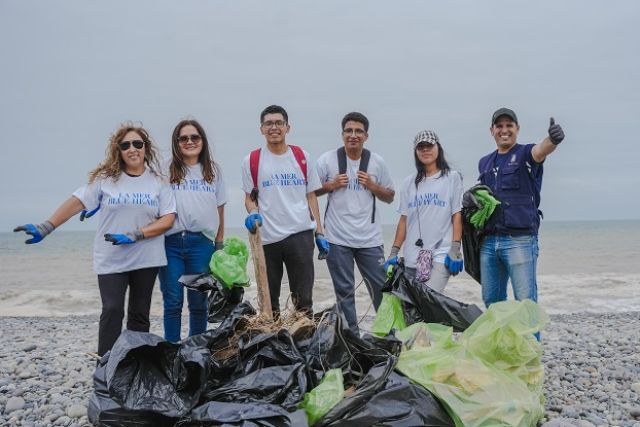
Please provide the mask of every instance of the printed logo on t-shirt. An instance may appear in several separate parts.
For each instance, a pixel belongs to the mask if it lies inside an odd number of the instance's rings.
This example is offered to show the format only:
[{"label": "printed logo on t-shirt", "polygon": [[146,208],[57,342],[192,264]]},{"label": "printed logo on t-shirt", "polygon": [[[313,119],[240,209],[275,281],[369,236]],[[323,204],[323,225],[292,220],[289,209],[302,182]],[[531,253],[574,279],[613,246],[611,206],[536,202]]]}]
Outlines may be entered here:
[{"label": "printed logo on t-shirt", "polygon": [[131,193],[118,193],[117,197],[115,196],[109,197],[107,201],[107,205],[146,205],[155,207],[159,206],[158,200],[153,197],[151,193],[137,192]]},{"label": "printed logo on t-shirt", "polygon": [[350,178],[346,187],[348,190],[362,191],[366,189],[362,186],[360,184],[357,177],[355,178]]},{"label": "printed logo on t-shirt", "polygon": [[261,187],[263,188],[275,186],[305,186],[306,184],[304,178],[299,177],[296,173],[275,173],[271,174],[270,178],[261,182]]},{"label": "printed logo on t-shirt", "polygon": [[206,180],[202,179],[189,179],[179,184],[171,184],[171,188],[175,191],[191,191],[211,193],[215,193],[216,189],[214,185],[209,184]]},{"label": "printed logo on t-shirt", "polygon": [[415,208],[421,206],[434,206],[443,208],[446,207],[446,201],[439,199],[438,193],[429,192],[431,193],[423,193],[416,196],[413,201],[409,201],[408,208]]}]

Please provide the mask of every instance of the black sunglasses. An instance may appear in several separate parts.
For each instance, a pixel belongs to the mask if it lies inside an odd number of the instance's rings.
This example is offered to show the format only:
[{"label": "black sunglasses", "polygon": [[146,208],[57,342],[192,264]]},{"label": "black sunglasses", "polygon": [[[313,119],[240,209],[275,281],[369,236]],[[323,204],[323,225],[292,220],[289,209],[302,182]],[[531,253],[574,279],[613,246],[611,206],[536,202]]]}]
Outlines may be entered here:
[{"label": "black sunglasses", "polygon": [[127,151],[130,147],[132,144],[135,149],[141,149],[145,146],[145,142],[141,140],[134,140],[132,141],[123,141],[118,144],[119,147],[121,151]]},{"label": "black sunglasses", "polygon": [[200,142],[202,138],[200,135],[196,134],[191,134],[193,135],[183,135],[178,137],[178,142],[184,144],[188,143],[190,139],[193,143],[197,143]]}]

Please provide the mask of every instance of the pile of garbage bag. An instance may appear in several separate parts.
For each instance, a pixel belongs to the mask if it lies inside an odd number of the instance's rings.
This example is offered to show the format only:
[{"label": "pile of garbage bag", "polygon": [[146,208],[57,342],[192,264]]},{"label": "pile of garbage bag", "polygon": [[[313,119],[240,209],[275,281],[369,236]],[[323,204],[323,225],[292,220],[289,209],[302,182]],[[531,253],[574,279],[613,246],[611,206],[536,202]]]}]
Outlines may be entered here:
[{"label": "pile of garbage bag", "polygon": [[417,287],[405,279],[401,268],[387,283],[385,296],[374,325],[375,334],[358,335],[348,328],[345,318],[336,306],[314,315],[312,327],[303,334],[293,328],[276,330],[260,329],[253,322],[256,312],[248,302],[235,302],[226,306],[229,311],[217,328],[173,344],[153,334],[124,330],[111,351],[100,360],[94,375],[94,391],[89,402],[88,417],[97,426],[201,427],[224,426],[442,426],[534,425],[543,413],[541,347],[533,336],[549,319],[532,301],[496,303],[483,313],[476,307],[453,300],[426,287]]}]

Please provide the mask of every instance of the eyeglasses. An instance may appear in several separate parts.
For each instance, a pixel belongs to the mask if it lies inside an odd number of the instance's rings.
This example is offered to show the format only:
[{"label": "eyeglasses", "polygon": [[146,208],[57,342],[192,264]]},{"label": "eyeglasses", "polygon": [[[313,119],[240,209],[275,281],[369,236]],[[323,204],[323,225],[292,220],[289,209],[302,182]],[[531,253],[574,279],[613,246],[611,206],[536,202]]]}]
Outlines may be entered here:
[{"label": "eyeglasses", "polygon": [[192,142],[196,143],[200,142],[203,138],[199,135],[197,134],[194,134],[190,135],[182,135],[178,137],[178,142],[182,144],[185,144],[188,143],[190,139]]},{"label": "eyeglasses", "polygon": [[348,128],[343,130],[343,135],[348,136],[355,134],[357,136],[362,136],[366,133],[364,129],[357,128],[355,129]]},{"label": "eyeglasses", "polygon": [[261,126],[264,128],[269,129],[273,127],[274,125],[279,128],[280,128],[284,127],[287,123],[286,121],[282,120],[278,120],[274,121],[267,121],[262,123]]},{"label": "eyeglasses", "polygon": [[132,141],[121,141],[118,145],[121,151],[127,151],[130,147],[132,144],[135,149],[141,149],[145,146],[145,142],[141,140],[134,140]]}]

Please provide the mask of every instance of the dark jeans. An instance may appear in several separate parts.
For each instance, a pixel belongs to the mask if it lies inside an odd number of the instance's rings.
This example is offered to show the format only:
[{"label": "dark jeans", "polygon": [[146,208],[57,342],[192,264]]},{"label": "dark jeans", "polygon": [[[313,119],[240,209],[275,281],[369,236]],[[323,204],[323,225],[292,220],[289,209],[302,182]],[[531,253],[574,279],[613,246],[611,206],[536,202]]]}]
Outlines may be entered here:
[{"label": "dark jeans", "polygon": [[[181,320],[184,297],[184,286],[177,281],[184,274],[198,274],[208,272],[211,258],[214,251],[214,243],[203,234],[185,231],[165,237],[165,248],[168,264],[160,269],[159,275],[161,290],[163,295],[165,339],[172,342],[177,342],[181,340]],[[187,289],[187,299],[189,311],[189,336],[200,334],[206,331],[208,312],[207,293],[190,289]]]},{"label": "dark jeans", "polygon": [[355,248],[333,244],[330,244],[330,251],[327,260],[327,266],[331,276],[338,305],[344,314],[351,330],[358,331],[355,297],[354,261],[358,268],[367,288],[375,309],[380,305],[382,298],[381,290],[386,280],[386,276],[382,265],[385,259],[383,246],[368,248]]},{"label": "dark jeans", "polygon": [[98,275],[98,281],[102,302],[102,310],[99,323],[98,348],[98,354],[101,356],[111,349],[121,332],[124,315],[124,306],[126,290],[129,286],[129,294],[127,314],[127,329],[135,331],[148,332],[150,327],[149,316],[152,293],[159,267],[153,267],[120,273]]},{"label": "dark jeans", "polygon": [[286,267],[293,304],[297,310],[312,313],[312,291],[314,279],[314,265],[313,261],[314,249],[314,235],[312,229],[291,235],[281,241],[263,246],[265,258],[272,310],[277,313],[280,309],[279,301],[283,271],[283,262]]}]

